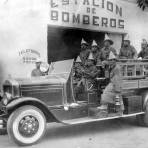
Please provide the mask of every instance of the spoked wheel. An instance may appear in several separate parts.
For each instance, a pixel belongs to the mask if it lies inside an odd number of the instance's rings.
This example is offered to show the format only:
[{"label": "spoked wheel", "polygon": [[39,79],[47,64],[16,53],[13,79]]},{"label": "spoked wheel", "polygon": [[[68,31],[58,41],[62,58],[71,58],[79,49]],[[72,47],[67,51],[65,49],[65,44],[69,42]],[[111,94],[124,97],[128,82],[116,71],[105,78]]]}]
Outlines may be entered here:
[{"label": "spoked wheel", "polygon": [[144,119],[145,119],[145,115],[141,114],[143,115],[137,115],[136,118],[137,122],[139,126],[146,126]]},{"label": "spoked wheel", "polygon": [[18,108],[16,111],[11,114],[8,120],[7,127],[8,134],[12,140],[16,143],[20,145],[30,145],[37,142],[44,134],[46,126],[46,120],[44,115],[41,110],[33,106],[25,106]]},{"label": "spoked wheel", "polygon": [[143,126],[147,126],[148,128],[148,104],[146,105],[145,114],[137,115],[136,117],[138,124],[138,125]]}]

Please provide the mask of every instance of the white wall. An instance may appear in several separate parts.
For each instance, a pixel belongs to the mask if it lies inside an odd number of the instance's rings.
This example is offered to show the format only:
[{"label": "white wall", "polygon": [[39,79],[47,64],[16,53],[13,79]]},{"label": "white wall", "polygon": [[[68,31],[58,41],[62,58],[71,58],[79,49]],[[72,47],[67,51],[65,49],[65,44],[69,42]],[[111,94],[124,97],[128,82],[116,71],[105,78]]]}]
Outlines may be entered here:
[{"label": "white wall", "polygon": [[25,77],[29,75],[30,75],[31,69],[34,68],[34,64],[23,64],[21,55],[19,57],[19,52],[24,49],[33,49],[38,51],[41,55],[42,60],[47,61],[47,31],[48,5],[46,0],[8,0],[6,3],[6,0],[1,0],[0,3],[0,84],[9,74],[13,77]]}]

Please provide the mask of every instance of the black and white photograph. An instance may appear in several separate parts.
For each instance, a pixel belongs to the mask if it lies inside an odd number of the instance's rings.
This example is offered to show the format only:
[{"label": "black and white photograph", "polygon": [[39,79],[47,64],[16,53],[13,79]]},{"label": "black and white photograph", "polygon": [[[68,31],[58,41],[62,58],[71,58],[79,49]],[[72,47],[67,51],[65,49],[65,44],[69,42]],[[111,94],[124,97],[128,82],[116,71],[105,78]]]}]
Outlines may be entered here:
[{"label": "black and white photograph", "polygon": [[0,0],[0,148],[14,148],[18,147],[37,148],[148,148],[148,46],[148,0]]}]

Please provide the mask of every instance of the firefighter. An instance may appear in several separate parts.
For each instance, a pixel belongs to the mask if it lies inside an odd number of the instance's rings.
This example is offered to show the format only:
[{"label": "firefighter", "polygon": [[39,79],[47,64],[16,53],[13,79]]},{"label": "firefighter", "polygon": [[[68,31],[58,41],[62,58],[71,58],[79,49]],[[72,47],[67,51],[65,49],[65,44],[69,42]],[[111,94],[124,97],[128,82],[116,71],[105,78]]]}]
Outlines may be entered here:
[{"label": "firefighter", "polygon": [[81,46],[81,50],[80,55],[79,55],[83,65],[84,65],[89,55],[90,50],[89,49],[89,45],[82,37]]},{"label": "firefighter", "polygon": [[79,95],[83,93],[84,89],[84,84],[85,86],[84,82],[85,82],[83,78],[83,76],[84,68],[81,60],[79,56],[78,56],[74,64],[74,70],[73,68],[74,75],[74,79],[73,84],[76,84],[74,85],[75,99],[76,97],[78,101],[79,99]]},{"label": "firefighter", "polygon": [[146,40],[147,39],[143,39],[141,45],[141,50],[138,55],[138,58],[147,59],[148,59],[148,44]]},{"label": "firefighter", "polygon": [[32,70],[31,75],[33,77],[45,76],[44,75],[44,74],[40,69],[41,64],[42,62],[40,58],[39,57],[36,61],[36,68]]},{"label": "firefighter", "polygon": [[82,79],[84,68],[81,60],[79,56],[78,56],[74,64],[74,77],[76,82],[80,81]]},{"label": "firefighter", "polygon": [[123,42],[123,45],[120,50],[119,54],[119,58],[122,59],[136,59],[137,57],[137,52],[135,48],[133,47],[135,46],[130,45],[130,42],[129,35],[126,35]]},{"label": "firefighter", "polygon": [[94,60],[95,60],[95,64],[98,65],[102,64],[101,63],[101,51],[100,53],[98,45],[94,39],[91,46],[91,50]]},{"label": "firefighter", "polygon": [[113,47],[110,46],[113,45],[113,41],[111,40],[107,34],[105,34],[104,46],[101,50],[101,60],[104,61],[108,60],[110,52],[112,51],[115,57],[117,56],[117,52],[116,51]]},{"label": "firefighter", "polygon": [[88,58],[85,64],[84,75],[84,77],[91,85],[92,83],[95,88],[97,84],[96,82],[96,79],[95,79],[99,74],[99,72],[95,64],[95,59],[93,57],[92,53],[90,53]]},{"label": "firefighter", "polygon": [[122,79],[121,75],[120,68],[117,64],[116,66],[116,59],[115,55],[111,52],[110,53],[108,62],[109,66],[110,76],[110,81],[109,83],[104,90],[102,95],[101,98],[101,107],[100,105],[97,109],[100,111],[99,114],[105,113],[105,117],[108,113],[108,104],[115,104],[116,102],[116,98],[118,98],[120,102],[121,106],[121,111],[120,109],[121,113],[124,109],[123,102],[121,97],[122,87]]}]

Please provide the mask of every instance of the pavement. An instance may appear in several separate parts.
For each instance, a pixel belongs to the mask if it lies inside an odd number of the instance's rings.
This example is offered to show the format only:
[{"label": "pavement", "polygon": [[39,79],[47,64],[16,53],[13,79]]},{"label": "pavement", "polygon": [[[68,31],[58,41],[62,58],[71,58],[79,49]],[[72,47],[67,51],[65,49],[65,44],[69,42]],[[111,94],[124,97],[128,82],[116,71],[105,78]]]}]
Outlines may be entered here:
[{"label": "pavement", "polygon": [[[116,119],[105,121],[96,122],[78,125],[71,126],[67,126],[60,124],[54,123],[48,124],[46,132],[44,137],[37,143],[34,145],[26,147],[29,148],[148,148],[148,128],[138,126],[134,117],[130,118],[118,119]],[[0,148],[14,148],[19,147],[11,141],[8,137],[8,135],[4,135],[6,136],[0,136]]]}]

